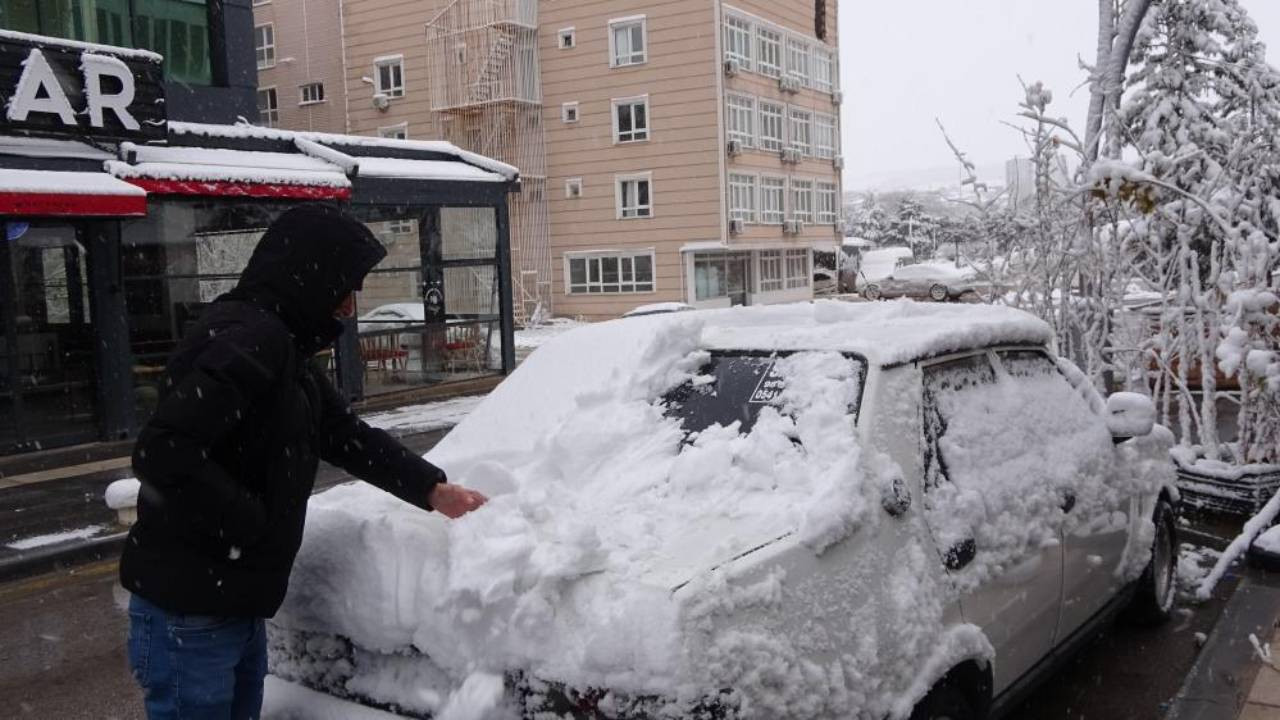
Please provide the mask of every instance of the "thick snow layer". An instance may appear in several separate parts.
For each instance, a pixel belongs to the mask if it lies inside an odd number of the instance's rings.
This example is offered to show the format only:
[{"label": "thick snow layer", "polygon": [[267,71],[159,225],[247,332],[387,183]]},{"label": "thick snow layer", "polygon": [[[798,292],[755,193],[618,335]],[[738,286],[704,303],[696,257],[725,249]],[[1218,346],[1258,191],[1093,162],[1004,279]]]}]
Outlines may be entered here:
[{"label": "thick snow layer", "polygon": [[102,161],[113,159],[114,155],[84,143],[74,141],[16,136],[0,136],[0,154],[27,157],[95,160]]},{"label": "thick snow layer", "polygon": [[121,178],[208,182],[232,182],[348,188],[350,181],[340,167],[308,155],[296,154],[179,147],[155,147],[126,144],[125,150],[136,154],[137,165],[114,160],[105,164],[109,173]]},{"label": "thick snow layer", "polygon": [[909,265],[897,268],[891,271],[889,276],[896,280],[933,280],[957,282],[972,279],[977,273],[971,267],[957,268],[954,263],[944,262],[924,263]]},{"label": "thick snow layer", "polygon": [[[266,139],[293,142],[300,138],[325,145],[396,150],[409,150],[450,155],[466,163],[501,175],[510,180],[516,179],[519,175],[519,170],[513,166],[461,149],[450,143],[439,141],[417,141],[309,132],[299,132],[242,124],[233,126],[175,122],[170,122],[169,127],[172,134],[202,137]],[[362,168],[366,158],[360,158]]]},{"label": "thick snow layer", "polygon": [[262,720],[402,720],[400,716],[339,700],[327,695],[284,681],[270,674],[266,679]]},{"label": "thick snow layer", "polygon": [[868,251],[863,253],[860,271],[867,282],[875,282],[889,277],[898,266],[899,260],[905,258],[909,259],[914,257],[913,251],[909,248],[903,247],[891,247]]},{"label": "thick snow layer", "polygon": [[509,178],[504,175],[461,162],[437,160],[421,160],[390,158],[359,158],[359,176],[367,177],[472,182],[507,182]]},{"label": "thick snow layer", "polygon": [[159,54],[143,49],[119,47],[81,41],[37,35],[4,29],[0,29],[0,38],[33,43],[43,46],[63,47],[112,55],[157,63],[163,62],[163,56]]},{"label": "thick snow layer", "polygon": [[105,503],[110,509],[115,510],[137,506],[138,495],[140,490],[140,481],[135,478],[130,478],[111,483],[105,492]]},{"label": "thick snow layer", "polygon": [[624,317],[636,317],[648,315],[691,311],[695,308],[685,303],[677,302],[669,302],[644,305],[635,308],[624,315]]},{"label": "thick snow layer", "polygon": [[84,172],[57,172],[30,170],[2,169],[0,173],[0,192],[15,193],[108,196],[131,197],[146,197],[146,192],[140,188],[121,181],[106,173]]},{"label": "thick snow layer", "polygon": [[1280,555],[1280,526],[1275,526],[1261,534],[1254,542],[1254,547],[1269,553]]},{"label": "thick snow layer", "polygon": [[73,541],[89,539],[98,536],[106,530],[105,525],[96,525],[69,531],[35,536],[6,544],[7,547],[13,550],[23,551],[35,549]]}]

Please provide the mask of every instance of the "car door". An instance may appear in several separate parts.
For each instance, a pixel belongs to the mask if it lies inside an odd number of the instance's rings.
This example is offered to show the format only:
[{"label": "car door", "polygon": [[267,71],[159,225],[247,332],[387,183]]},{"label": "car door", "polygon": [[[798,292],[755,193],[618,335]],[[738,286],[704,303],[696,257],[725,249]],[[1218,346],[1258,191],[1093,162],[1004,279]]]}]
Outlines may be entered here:
[{"label": "car door", "polygon": [[1052,411],[1040,414],[1032,421],[1041,425],[1046,443],[1045,455],[1056,458],[1054,483],[1062,490],[1064,517],[1062,532],[1064,565],[1063,603],[1058,643],[1068,637],[1102,609],[1121,590],[1123,579],[1120,570],[1129,536],[1131,504],[1137,501],[1119,491],[1108,475],[1114,466],[1114,445],[1104,420],[1091,410],[1087,401],[1067,380],[1047,353],[1035,350],[1011,350],[996,352],[1001,372],[1026,395],[1037,397]]},{"label": "car door", "polygon": [[1054,643],[1060,611],[1062,579],[1061,515],[1034,462],[1024,451],[1029,435],[1016,429],[1021,398],[1012,395],[1010,385],[997,375],[990,355],[984,352],[929,365],[924,369],[925,515],[958,597],[965,620],[982,628],[996,651],[994,692],[1000,693],[1047,655]]}]

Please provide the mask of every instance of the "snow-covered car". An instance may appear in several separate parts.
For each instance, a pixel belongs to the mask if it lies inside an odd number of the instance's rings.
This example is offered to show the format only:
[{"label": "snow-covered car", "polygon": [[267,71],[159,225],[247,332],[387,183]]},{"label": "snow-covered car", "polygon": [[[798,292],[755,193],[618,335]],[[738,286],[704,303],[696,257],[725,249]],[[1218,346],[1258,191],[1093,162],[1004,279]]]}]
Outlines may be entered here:
[{"label": "snow-covered car", "polygon": [[1006,706],[1059,659],[1125,608],[1150,621],[1169,616],[1177,548],[1170,432],[1154,425],[1154,407],[1146,397],[1123,394],[1104,402],[1079,370],[1053,354],[1049,326],[1012,308],[911,303],[819,303],[664,315],[585,326],[551,341],[534,354],[428,456],[457,481],[490,494],[490,504],[454,523],[418,511],[371,487],[348,484],[314,498],[288,598],[272,629],[272,672],[293,683],[420,718],[468,707],[472,718],[501,702],[507,717],[974,720]]},{"label": "snow-covered car", "polygon": [[875,249],[868,249],[860,243],[845,248],[846,257],[842,265],[840,281],[840,292],[845,293],[861,292],[866,285],[880,281],[892,274],[897,267],[914,262],[914,254],[911,248],[903,247],[891,247]]},{"label": "snow-covered car", "polygon": [[883,279],[868,282],[862,289],[862,295],[869,300],[890,299],[904,297],[915,299],[928,299],[938,302],[956,299],[969,294],[977,294],[980,288],[971,269],[957,268],[952,263],[922,263],[898,267]]},{"label": "snow-covered car", "polygon": [[623,317],[627,318],[642,317],[654,315],[693,311],[694,307],[685,303],[675,302],[669,302],[665,303],[658,303],[640,306],[624,314]]},{"label": "snow-covered car", "polygon": [[395,303],[383,305],[359,317],[359,331],[363,333],[383,330],[402,329],[425,324],[425,306],[420,303]]}]

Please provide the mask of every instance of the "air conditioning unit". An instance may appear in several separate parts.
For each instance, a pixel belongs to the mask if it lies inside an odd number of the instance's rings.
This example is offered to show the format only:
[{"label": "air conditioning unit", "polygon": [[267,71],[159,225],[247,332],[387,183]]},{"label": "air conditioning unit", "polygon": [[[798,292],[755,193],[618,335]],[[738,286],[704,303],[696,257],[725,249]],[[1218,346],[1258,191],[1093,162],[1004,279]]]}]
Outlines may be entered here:
[{"label": "air conditioning unit", "polygon": [[745,231],[745,222],[740,219],[731,219],[728,224],[729,233],[732,235],[742,235]]},{"label": "air conditioning unit", "polygon": [[724,63],[724,71],[726,76],[733,77],[739,75],[742,70],[742,65],[737,59],[727,59]]},{"label": "air conditioning unit", "polygon": [[799,164],[802,158],[802,154],[799,150],[792,148],[786,148],[781,153],[781,158],[783,163],[794,164]]},{"label": "air conditioning unit", "polygon": [[798,220],[788,220],[784,222],[783,227],[784,234],[795,236],[802,234],[805,228],[805,222]]},{"label": "air conditioning unit", "polygon": [[373,106],[380,111],[386,111],[390,106],[390,99],[386,94],[378,93],[373,96]]},{"label": "air conditioning unit", "polygon": [[783,92],[794,93],[798,93],[801,89],[801,84],[798,79],[788,76],[783,76],[779,81],[780,88]]},{"label": "air conditioning unit", "polygon": [[843,156],[835,156],[833,160],[833,165],[836,170],[843,170],[845,167],[845,161]]},{"label": "air conditioning unit", "polygon": [[743,151],[743,144],[741,140],[737,139],[730,139],[727,144],[727,152],[729,156],[734,157],[741,155]]},{"label": "air conditioning unit", "polygon": [[834,105],[842,105],[844,97],[843,92],[839,90],[837,90],[832,93],[832,101]]}]

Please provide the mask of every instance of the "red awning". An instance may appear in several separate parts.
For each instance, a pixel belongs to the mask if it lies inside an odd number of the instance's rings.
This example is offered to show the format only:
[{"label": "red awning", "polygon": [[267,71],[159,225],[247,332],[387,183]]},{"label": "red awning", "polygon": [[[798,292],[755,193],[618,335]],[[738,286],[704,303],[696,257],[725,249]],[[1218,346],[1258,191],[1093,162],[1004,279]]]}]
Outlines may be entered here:
[{"label": "red awning", "polygon": [[351,195],[351,188],[345,187],[317,186],[217,181],[197,181],[132,178],[127,181],[153,195],[172,195],[238,197],[268,199],[324,200],[348,200]]},{"label": "red awning", "polygon": [[118,180],[104,173],[0,169],[0,215],[24,217],[144,217],[147,210],[145,189]]}]

